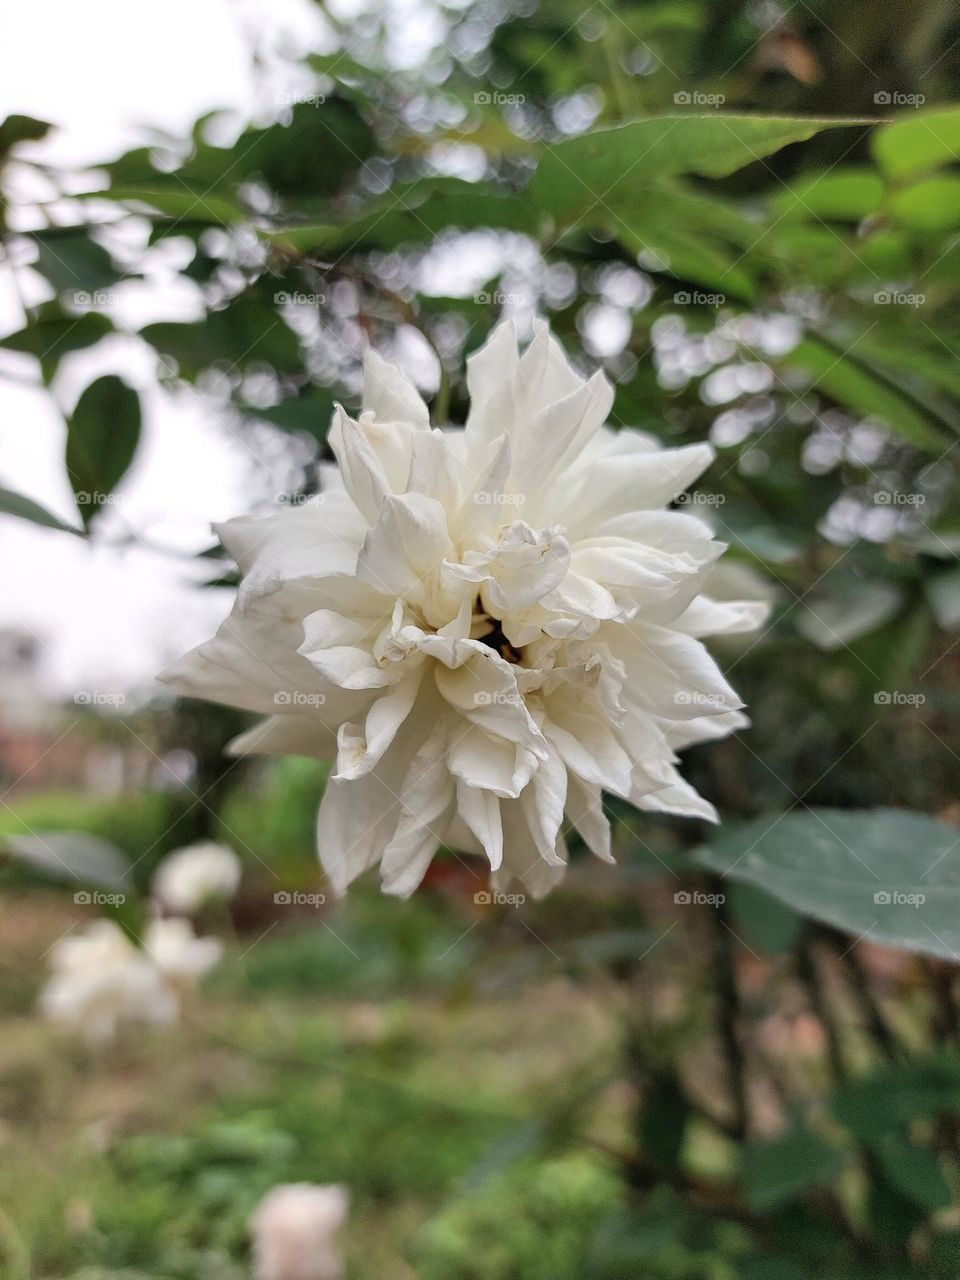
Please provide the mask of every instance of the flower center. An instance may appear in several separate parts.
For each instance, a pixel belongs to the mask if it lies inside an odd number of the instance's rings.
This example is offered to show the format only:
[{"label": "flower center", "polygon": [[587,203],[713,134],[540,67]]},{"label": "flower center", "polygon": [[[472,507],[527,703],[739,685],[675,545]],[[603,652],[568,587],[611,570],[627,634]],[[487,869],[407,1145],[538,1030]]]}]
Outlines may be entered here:
[{"label": "flower center", "polygon": [[492,648],[506,660],[511,663],[520,664],[522,660],[521,653],[511,645],[504,635],[500,621],[485,614],[474,615],[474,621],[479,623],[488,625],[489,629],[475,637],[482,643]]}]

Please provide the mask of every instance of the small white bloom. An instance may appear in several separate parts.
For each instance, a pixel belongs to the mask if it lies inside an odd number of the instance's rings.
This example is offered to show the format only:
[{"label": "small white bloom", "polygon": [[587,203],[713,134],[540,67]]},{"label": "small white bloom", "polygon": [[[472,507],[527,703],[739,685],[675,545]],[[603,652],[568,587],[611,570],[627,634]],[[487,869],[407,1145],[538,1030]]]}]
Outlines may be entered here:
[{"label": "small white bloom", "polygon": [[52,976],[40,995],[40,1010],[51,1020],[80,1033],[92,1041],[109,1040],[122,1022],[137,1021],[165,1024],[175,1020],[178,1012],[178,1000],[158,969],[117,924],[109,920],[99,920],[80,933],[63,937],[51,951]]},{"label": "small white bloom", "polygon": [[266,1195],[252,1216],[250,1224],[253,1237],[254,1272],[256,1280],[340,1280],[343,1274],[343,1263],[336,1241],[336,1234],[346,1218],[349,1200],[348,1192],[342,1186],[301,1183],[277,1186]]},{"label": "small white bloom", "polygon": [[487,856],[498,891],[517,878],[529,894],[543,894],[564,874],[567,830],[576,829],[595,855],[610,860],[611,837],[600,799],[604,789],[645,809],[716,819],[714,811],[679,775],[676,751],[744,726],[741,704],[700,641],[707,635],[755,628],[765,609],[752,603],[718,603],[701,592],[723,546],[695,514],[665,509],[713,460],[708,444],[667,450],[646,434],[605,427],[614,392],[600,372],[584,382],[542,324],[521,357],[512,326],[503,324],[467,363],[471,410],[464,430],[431,430],[425,405],[409,381],[371,351],[366,358],[362,413],[355,421],[338,408],[329,438],[339,466],[326,468],[323,502],[228,522],[217,531],[244,574],[235,609],[214,638],[185,657],[164,677],[183,693],[264,713],[266,718],[232,745],[234,752],[293,753],[337,760],[320,808],[317,836],[320,858],[337,892],[368,868],[379,864],[385,890],[406,896],[417,886],[440,843]]},{"label": "small white bloom", "polygon": [[147,928],[142,948],[135,945],[121,927],[111,920],[98,920],[82,932],[63,937],[51,951],[52,976],[40,994],[39,1007],[48,1019],[79,1032],[92,1041],[104,1041],[113,1037],[123,1022],[173,1023],[179,1015],[181,993],[212,968],[221,956],[221,943],[215,938],[196,938],[188,921],[174,918],[154,921]]},{"label": "small white bloom", "polygon": [[229,899],[237,891],[241,876],[241,865],[235,852],[226,845],[210,842],[199,842],[172,852],[159,865],[153,879],[153,894],[162,905],[174,912],[192,913],[212,899]]},{"label": "small white bloom", "polygon": [[186,919],[170,917],[152,921],[145,930],[143,950],[168,983],[177,989],[193,985],[218,963],[222,955],[222,945],[219,939],[211,937],[199,938],[195,935],[192,924]]}]

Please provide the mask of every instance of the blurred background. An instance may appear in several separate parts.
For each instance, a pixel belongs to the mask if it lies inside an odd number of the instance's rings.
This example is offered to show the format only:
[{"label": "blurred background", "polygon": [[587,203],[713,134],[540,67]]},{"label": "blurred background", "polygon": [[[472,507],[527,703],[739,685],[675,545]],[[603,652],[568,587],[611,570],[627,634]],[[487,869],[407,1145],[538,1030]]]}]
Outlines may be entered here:
[{"label": "blurred background", "polygon": [[[571,4],[567,0],[169,1],[161,14],[106,0],[75,7],[39,0],[18,13],[0,47],[0,1009],[0,1273],[11,1280],[251,1276],[250,1213],[272,1186],[296,1181],[347,1186],[351,1205],[337,1245],[354,1280],[682,1279],[960,1276],[960,1080],[956,970],[959,946],[960,405],[960,19],[941,1]],[[363,352],[371,345],[415,380],[438,422],[464,422],[464,359],[505,316],[524,334],[547,317],[578,369],[603,368],[617,389],[613,426],[642,427],[670,445],[710,439],[718,459],[685,504],[730,545],[710,592],[770,603],[762,632],[712,646],[754,722],[744,734],[685,752],[684,773],[721,811],[721,831],[613,806],[618,866],[596,866],[575,843],[569,880],[544,903],[490,904],[481,872],[441,856],[411,902],[380,899],[375,882],[334,903],[316,866],[313,827],[325,771],[312,760],[228,761],[222,748],[247,722],[242,712],[174,700],[153,676],[227,615],[237,577],[209,526],[314,493],[333,402],[358,405]],[[129,950],[158,902],[191,924],[160,975]],[[193,863],[164,891],[157,873],[173,851],[201,845]]]}]

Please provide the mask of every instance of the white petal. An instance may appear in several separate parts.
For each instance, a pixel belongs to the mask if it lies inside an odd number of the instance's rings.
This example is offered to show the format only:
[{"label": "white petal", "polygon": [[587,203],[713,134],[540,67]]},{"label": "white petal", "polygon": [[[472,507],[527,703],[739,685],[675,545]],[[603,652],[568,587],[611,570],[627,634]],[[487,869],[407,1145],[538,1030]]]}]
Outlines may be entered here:
[{"label": "white petal", "polygon": [[421,429],[429,429],[429,411],[416,389],[397,366],[387,363],[372,349],[367,350],[364,361],[363,404],[364,411],[371,411],[383,422],[404,422]]},{"label": "white petal", "polygon": [[503,856],[503,834],[500,813],[500,799],[491,792],[458,781],[456,792],[459,815],[476,837],[487,856],[492,870],[497,870],[501,864]]},{"label": "white petal", "polygon": [[378,696],[369,709],[362,733],[357,726],[346,723],[341,726],[338,738],[339,752],[336,778],[346,780],[361,777],[375,767],[394,740],[398,731],[413,707],[420,687],[420,671],[400,682],[389,692]]},{"label": "white petal", "polygon": [[567,788],[567,770],[558,754],[551,752],[547,759],[541,762],[530,783],[521,794],[521,804],[534,842],[542,857],[549,862],[556,863],[561,861],[556,852],[557,843],[563,819]]},{"label": "white petal", "polygon": [[599,786],[586,783],[573,772],[568,771],[566,807],[566,815],[591,851],[602,860],[613,863],[614,859],[611,849],[611,827],[602,807],[602,790]]}]

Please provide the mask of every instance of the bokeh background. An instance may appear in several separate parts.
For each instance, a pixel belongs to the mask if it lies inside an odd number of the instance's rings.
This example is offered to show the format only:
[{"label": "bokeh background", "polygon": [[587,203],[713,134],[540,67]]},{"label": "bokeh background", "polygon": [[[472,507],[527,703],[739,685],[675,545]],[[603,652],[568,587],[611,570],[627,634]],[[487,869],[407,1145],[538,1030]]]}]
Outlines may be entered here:
[{"label": "bokeh background", "polygon": [[[171,0],[160,13],[102,0],[78,8],[41,0],[18,12],[0,52],[0,331],[0,1234],[0,1273],[12,1280],[250,1276],[249,1213],[278,1182],[344,1183],[352,1199],[343,1241],[349,1278],[519,1280],[845,1276],[960,1275],[956,964],[960,938],[958,763],[960,331],[960,21],[945,3],[490,0],[257,4]],[[671,445],[709,438],[718,460],[684,502],[731,545],[710,589],[771,605],[762,631],[714,646],[754,723],[747,733],[685,752],[684,772],[722,813],[721,829],[613,808],[618,866],[594,866],[575,845],[568,882],[543,903],[489,904],[481,869],[444,855],[410,903],[382,900],[372,882],[335,904],[316,866],[312,829],[325,771],[306,759],[236,763],[222,754],[243,713],[173,700],[152,677],[227,614],[236,578],[209,524],[314,493],[333,402],[357,406],[363,351],[372,345],[416,381],[438,422],[464,421],[464,360],[503,316],[525,333],[544,315],[580,369],[604,368],[617,390],[613,425],[640,427]],[[169,1027],[125,1026],[104,1043],[50,1024],[36,1006],[59,941],[110,917],[137,935],[155,870],[170,851],[203,839],[230,845],[244,866],[236,896],[197,911],[196,928],[223,939],[223,959]]]}]

